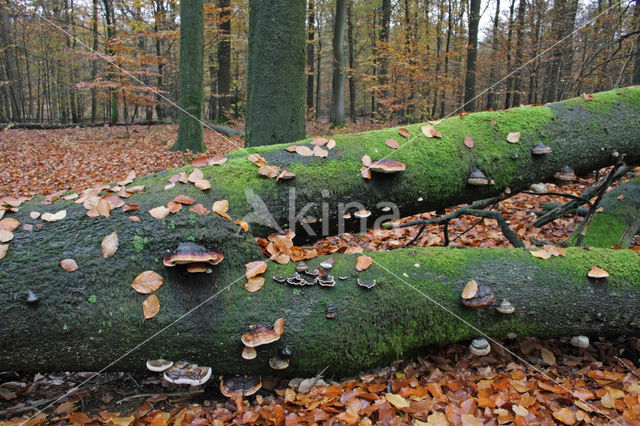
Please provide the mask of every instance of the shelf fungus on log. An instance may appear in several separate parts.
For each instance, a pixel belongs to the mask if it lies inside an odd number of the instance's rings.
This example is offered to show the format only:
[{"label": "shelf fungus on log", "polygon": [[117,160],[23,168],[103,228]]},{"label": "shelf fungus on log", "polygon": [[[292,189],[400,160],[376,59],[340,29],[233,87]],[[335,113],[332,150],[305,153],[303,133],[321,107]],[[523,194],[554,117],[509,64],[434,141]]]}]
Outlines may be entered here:
[{"label": "shelf fungus on log", "polygon": [[590,268],[590,269],[587,275],[590,278],[596,280],[604,280],[608,278],[609,278],[609,273],[605,270],[595,265]]},{"label": "shelf fungus on log", "polygon": [[496,309],[499,313],[504,314],[512,314],[515,312],[515,308],[508,300],[504,299],[501,303]]},{"label": "shelf fungus on log", "polygon": [[284,318],[282,317],[275,321],[273,328],[271,328],[267,325],[263,324],[256,324],[249,326],[249,331],[241,336],[241,340],[244,345],[250,347],[255,347],[271,343],[277,341],[284,331]]},{"label": "shelf fungus on log", "polygon": [[[475,281],[477,286],[477,291],[473,292],[463,292],[461,300],[463,305],[469,307],[473,308],[477,308],[487,306],[495,302],[496,300],[496,296],[488,285],[483,282],[479,281]],[[470,284],[468,282],[467,286]],[[467,288],[465,286],[465,291]]]},{"label": "shelf fungus on log", "polygon": [[484,186],[489,185],[489,181],[486,176],[482,171],[477,168],[475,168],[471,173],[469,176],[468,181],[467,179],[468,184],[476,186]]},{"label": "shelf fungus on log", "polygon": [[187,265],[189,272],[207,272],[207,268],[204,267],[205,264],[215,265],[221,262],[224,257],[220,251],[215,249],[208,249],[201,245],[191,242],[183,242],[179,244],[177,249],[168,252],[163,259],[163,264],[167,267],[172,267],[176,265]]},{"label": "shelf fungus on log", "polygon": [[242,357],[243,359],[248,360],[255,359],[257,356],[257,352],[255,348],[255,347],[244,346],[242,353]]},{"label": "shelf fungus on log", "polygon": [[484,356],[489,354],[491,349],[490,345],[485,337],[473,339],[469,347],[472,354],[480,356]]},{"label": "shelf fungus on log", "polygon": [[146,365],[147,369],[153,372],[163,372],[168,369],[174,365],[174,362],[172,361],[162,359],[158,359],[156,360],[147,360]]},{"label": "shelf fungus on log", "polygon": [[262,386],[261,376],[240,376],[238,375],[226,378],[222,377],[220,379],[220,392],[225,396],[229,398],[233,397],[235,394],[239,394],[243,396],[251,396],[260,390]]},{"label": "shelf fungus on log", "polygon": [[554,175],[555,179],[561,182],[568,183],[573,182],[577,180],[574,170],[567,165],[565,165],[560,171],[555,173]]},{"label": "shelf fungus on log", "polygon": [[401,162],[385,158],[374,161],[369,167],[371,171],[378,173],[390,174],[404,171],[406,169],[406,165]]},{"label": "shelf fungus on log", "polygon": [[541,142],[537,142],[532,148],[532,154],[540,156],[541,155],[549,154],[553,152],[551,147],[548,146]]},{"label": "shelf fungus on log", "polygon": [[212,371],[210,367],[202,367],[195,364],[191,364],[184,361],[179,361],[163,373],[163,378],[170,383],[179,384],[187,384],[193,386],[198,386],[204,384],[210,379]]}]

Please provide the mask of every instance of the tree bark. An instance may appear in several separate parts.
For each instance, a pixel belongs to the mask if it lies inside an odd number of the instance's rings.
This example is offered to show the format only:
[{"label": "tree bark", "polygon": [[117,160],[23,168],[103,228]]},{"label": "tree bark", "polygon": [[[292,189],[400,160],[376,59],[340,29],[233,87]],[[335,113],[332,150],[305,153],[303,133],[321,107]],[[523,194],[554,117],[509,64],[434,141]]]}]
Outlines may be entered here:
[{"label": "tree bark", "polygon": [[[356,255],[334,254],[333,276],[347,276],[332,288],[286,286],[272,281],[272,276],[293,274],[293,265],[268,264],[265,286],[255,294],[244,290],[244,264],[262,258],[254,238],[274,231],[265,225],[265,211],[255,207],[262,202],[277,224],[284,225],[290,216],[326,216],[311,229],[289,226],[303,238],[326,225],[326,233],[335,233],[343,216],[340,205],[358,201],[374,213],[367,224],[381,217],[380,202],[396,204],[404,216],[495,196],[509,186],[515,193],[533,182],[548,181],[563,164],[573,164],[577,173],[613,163],[612,151],[624,154],[631,165],[640,163],[640,135],[636,118],[640,113],[640,87],[595,94],[593,102],[578,98],[546,106],[514,108],[503,112],[476,113],[445,120],[436,126],[443,136],[441,140],[419,140],[393,152],[383,144],[397,129],[338,136],[328,158],[304,157],[283,150],[287,144],[249,151],[258,152],[270,163],[296,172],[296,179],[278,183],[260,176],[243,149],[230,154],[225,165],[202,168],[213,187],[204,193],[190,184],[164,191],[168,177],[193,166],[139,178],[134,184],[146,184],[146,192],[132,195],[127,201],[140,206],[137,224],[115,209],[109,218],[89,218],[81,205],[61,200],[46,206],[34,199],[9,216],[36,225],[31,233],[18,227],[0,269],[1,318],[0,370],[142,370],[147,358],[185,359],[212,366],[216,374],[271,374],[266,361],[286,345],[295,352],[285,375],[312,376],[329,364],[328,375],[345,375],[413,354],[424,345],[475,338],[479,333],[455,319],[429,298],[495,338],[511,332],[526,335],[555,336],[582,333],[597,335],[640,332],[640,265],[633,251],[569,248],[566,257],[542,261],[519,249],[483,249],[413,248],[400,251],[369,253],[375,262],[367,271],[355,272]],[[210,274],[189,275],[179,268],[162,267],[161,258],[182,241],[193,241],[223,251],[225,258]],[[158,221],[146,212],[169,201],[182,193],[209,207],[216,200],[230,200],[230,216],[250,222],[250,233],[239,232],[236,224],[213,214],[199,216],[184,210]],[[488,282],[499,299],[507,298],[517,307],[514,316],[499,316],[492,307],[473,310],[460,306],[460,291],[471,278]],[[280,316],[285,318],[285,333],[278,342],[259,348],[257,360],[242,361],[240,337],[251,323],[271,323]],[[155,270],[166,280],[157,293],[161,306],[158,316],[142,322],[142,296],[128,286],[144,270]],[[377,149],[380,156],[390,154],[408,166],[402,174],[360,178],[360,157]],[[120,245],[115,255],[104,260],[99,247],[103,237],[117,230]],[[480,167],[496,184],[482,188],[468,186],[466,179],[473,167]],[[53,212],[66,208],[67,218],[52,223],[30,219],[30,211]],[[607,284],[588,281],[586,273],[595,263],[612,274]],[[532,159],[529,149],[540,140],[553,148],[554,154]],[[65,258],[75,259],[80,269],[66,273],[58,263]],[[336,305],[339,318],[328,321],[323,314],[328,303]],[[519,144],[507,144],[506,133],[517,130],[523,132]],[[483,142],[470,151],[461,142],[466,135]],[[24,297],[29,289],[41,298],[37,304],[27,305]],[[356,285],[356,279],[378,281],[370,291]],[[421,124],[405,126],[412,134],[419,134]],[[305,212],[299,210],[306,202],[313,203]],[[322,259],[307,261],[314,268]]]},{"label": "tree bark", "polygon": [[332,104],[330,112],[330,121],[334,127],[344,126],[345,122],[345,82],[346,78],[345,67],[344,42],[344,37],[346,18],[346,0],[336,0],[336,8],[333,39],[333,68],[332,91]]},{"label": "tree bark", "polygon": [[219,25],[218,62],[217,84],[218,94],[218,120],[224,124],[230,119],[231,99],[231,44],[230,40],[231,34],[231,0],[218,0],[219,14]]},{"label": "tree bark", "polygon": [[491,66],[490,65],[491,73],[489,78],[490,86],[487,95],[487,108],[485,109],[491,110],[495,109],[496,104],[495,97],[495,88],[493,87],[498,80],[498,66],[497,62],[498,54],[498,33],[500,18],[500,0],[496,0],[496,8],[492,26],[492,43]]},{"label": "tree bark", "polygon": [[356,80],[354,73],[356,68],[355,61],[355,41],[353,35],[353,12],[352,7],[353,0],[348,0],[347,7],[347,31],[348,55],[349,69],[348,78],[349,100],[349,116],[352,123],[356,123]]},{"label": "tree bark", "polygon": [[471,112],[475,111],[476,101],[475,103],[476,91],[476,73],[478,30],[481,0],[471,0],[470,6],[469,25],[466,62],[465,84],[464,101],[464,105],[463,109]]},{"label": "tree bark", "polygon": [[[636,37],[635,48],[635,55],[633,67],[632,72],[632,84],[636,85],[640,84],[640,34]],[[636,0],[634,11],[634,15],[636,24],[636,28],[640,28],[640,0]]]},{"label": "tree bark", "polygon": [[314,61],[315,55],[314,51],[315,35],[315,19],[314,0],[309,0],[308,3],[307,28],[307,45],[306,49],[307,55],[307,80],[306,105],[308,110],[312,110],[314,105]]},{"label": "tree bark", "polygon": [[268,3],[252,1],[249,6],[249,55],[247,85],[247,105],[245,131],[245,146],[269,145],[297,140],[305,137],[305,53],[306,49],[305,28],[306,4],[299,0],[276,0]]},{"label": "tree bark", "polygon": [[207,149],[204,143],[204,134],[202,118],[203,98],[203,51],[204,37],[203,0],[185,0],[181,3],[180,12],[180,42],[179,83],[179,104],[181,109],[178,113],[179,119],[178,138],[171,150],[177,150],[197,152],[203,152]]},{"label": "tree bark", "polygon": [[377,65],[378,83],[380,87],[380,96],[377,97],[377,107],[378,113],[383,113],[385,109],[384,102],[389,100],[388,73],[388,53],[390,36],[391,4],[391,0],[382,0],[381,17],[381,24],[379,33],[378,46],[376,50],[376,59]]},{"label": "tree bark", "polygon": [[527,0],[520,0],[518,10],[516,36],[516,52],[514,65],[518,70],[514,73],[513,96],[513,106],[518,106],[521,104],[522,72],[519,68],[522,67],[523,60],[524,38],[524,31],[526,8]]},{"label": "tree bark", "polygon": [[9,4],[7,0],[0,3],[0,21],[1,27],[0,36],[4,47],[5,67],[5,71],[8,81],[7,87],[10,100],[10,104],[11,120],[17,122],[21,121],[22,115],[22,98],[19,87],[20,83],[20,79],[17,68],[17,62],[15,53],[16,45],[13,36],[13,31],[11,27],[11,22]]}]

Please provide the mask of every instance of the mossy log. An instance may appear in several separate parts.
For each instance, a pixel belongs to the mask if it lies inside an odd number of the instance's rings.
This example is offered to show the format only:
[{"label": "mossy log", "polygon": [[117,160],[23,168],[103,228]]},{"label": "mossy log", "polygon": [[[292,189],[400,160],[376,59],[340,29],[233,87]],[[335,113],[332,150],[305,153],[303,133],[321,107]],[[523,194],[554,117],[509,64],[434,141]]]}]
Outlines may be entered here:
[{"label": "mossy log", "polygon": [[[426,345],[472,338],[479,334],[450,313],[497,338],[513,331],[522,335],[552,335],[637,333],[640,327],[640,266],[637,254],[627,251],[568,249],[566,258],[541,260],[520,249],[407,249],[371,254],[374,264],[364,272],[355,272],[356,255],[335,255],[334,277],[347,276],[332,288],[308,287],[296,288],[273,282],[272,275],[292,275],[293,265],[269,264],[263,289],[253,294],[243,289],[245,263],[264,258],[253,238],[273,232],[268,226],[250,222],[251,230],[245,234],[232,222],[212,214],[200,216],[185,209],[158,221],[146,212],[184,193],[210,208],[214,200],[229,199],[232,218],[249,220],[257,197],[246,197],[246,189],[260,198],[278,224],[286,222],[292,207],[289,190],[295,188],[297,211],[308,201],[317,204],[304,214],[322,216],[323,202],[329,204],[326,215],[327,233],[337,230],[338,204],[359,201],[375,213],[377,202],[394,202],[405,215],[496,195],[509,186],[515,191],[537,181],[545,180],[567,162],[577,171],[594,169],[611,163],[612,150],[626,155],[630,162],[640,161],[640,92],[639,88],[596,94],[593,101],[576,99],[548,106],[518,108],[504,112],[480,113],[451,118],[438,125],[442,140],[418,137],[405,147],[393,152],[383,142],[390,137],[398,138],[397,128],[338,137],[328,159],[304,157],[284,151],[284,145],[236,151],[225,165],[202,168],[213,188],[202,192],[190,184],[164,190],[168,177],[192,166],[140,178],[134,184],[147,184],[144,194],[134,194],[126,201],[140,205],[138,224],[116,209],[109,218],[88,218],[82,206],[66,200],[43,206],[38,198],[21,206],[19,212],[5,214],[35,226],[31,233],[17,227],[5,258],[0,260],[0,336],[0,370],[140,370],[148,358],[185,359],[212,366],[217,374],[268,373],[267,360],[286,345],[295,353],[285,375],[312,375],[329,365],[329,374],[347,374],[413,353]],[[208,274],[187,274],[181,267],[164,268],[161,257],[184,240],[220,249],[226,258]],[[500,316],[493,307],[471,310],[460,305],[460,292],[470,278],[488,281],[498,298],[508,298],[518,309],[513,316]],[[280,316],[285,318],[285,333],[278,342],[259,348],[257,360],[242,361],[240,337],[251,323],[271,323]],[[146,296],[135,293],[129,284],[144,270],[156,270],[166,280],[158,292],[160,313],[144,322],[141,305]],[[359,175],[361,156],[390,156],[407,164],[405,173],[364,180]],[[273,164],[296,172],[296,179],[278,183],[257,174],[257,168],[245,158],[256,151]],[[480,167],[496,184],[481,189],[466,186],[466,175],[474,167]],[[118,231],[119,250],[109,259],[103,259],[100,244],[104,236]],[[66,208],[67,218],[50,223],[28,217],[31,211],[54,212]],[[585,274],[594,263],[611,272],[607,283],[589,281]],[[530,147],[542,139],[555,153],[544,158],[531,158]],[[73,273],[61,269],[59,261],[74,258],[80,268]],[[338,313],[336,321],[324,318],[327,303],[335,303]],[[519,144],[507,144],[506,133],[522,131]],[[357,279],[378,281],[370,291],[358,286]],[[26,293],[31,290],[41,299],[35,304],[26,304]],[[465,134],[475,139],[475,148],[469,149],[462,144]],[[420,125],[407,126],[413,135],[420,135]],[[296,233],[304,235],[306,230],[298,225]],[[323,259],[308,261],[313,267]]]}]

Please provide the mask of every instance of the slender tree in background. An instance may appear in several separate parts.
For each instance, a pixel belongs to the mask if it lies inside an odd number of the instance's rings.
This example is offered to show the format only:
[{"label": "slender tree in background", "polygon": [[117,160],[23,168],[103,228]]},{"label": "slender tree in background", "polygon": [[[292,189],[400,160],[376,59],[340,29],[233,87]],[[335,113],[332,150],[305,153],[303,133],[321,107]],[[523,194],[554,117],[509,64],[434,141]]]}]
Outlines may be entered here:
[{"label": "slender tree in background", "polygon": [[218,0],[219,14],[218,70],[217,75],[218,101],[218,121],[226,122],[230,119],[231,96],[230,90],[231,88],[231,45],[230,41],[231,31],[231,0]]},{"label": "slender tree in background", "polygon": [[378,83],[381,88],[381,95],[378,100],[377,110],[379,114],[383,110],[384,106],[382,102],[387,99],[389,95],[388,82],[388,52],[390,37],[391,1],[392,0],[382,0],[381,19],[377,57],[378,67],[377,71],[378,77]]},{"label": "slender tree in background", "polygon": [[496,0],[496,6],[492,29],[492,48],[489,81],[489,89],[487,95],[487,109],[495,109],[495,90],[494,85],[498,80],[498,66],[497,61],[499,48],[498,39],[500,8],[500,0]]},{"label": "slender tree in background", "polygon": [[[513,26],[513,18],[515,6],[515,0],[511,0],[510,3],[509,13],[508,30],[506,49],[507,64],[507,72],[511,73],[512,69],[512,48]],[[506,81],[506,89],[505,104],[504,108],[507,109],[511,107],[512,101],[512,91],[513,77],[510,73]]]},{"label": "slender tree in background", "polygon": [[471,0],[470,6],[469,25],[465,82],[464,103],[464,110],[469,111],[475,111],[476,83],[477,55],[478,28],[479,22],[480,4],[481,0]]},{"label": "slender tree in background", "polygon": [[[640,33],[636,38],[635,55],[633,68],[632,75],[632,84],[636,85],[640,83]],[[635,25],[635,29],[640,31],[640,0],[636,0],[635,5],[634,11]]]},{"label": "slender tree in background", "polygon": [[203,103],[203,54],[204,37],[203,0],[182,0],[180,7],[180,50],[179,73],[179,121],[178,138],[171,150],[202,152],[206,150],[203,139],[202,107]]},{"label": "slender tree in background", "polygon": [[16,47],[11,26],[10,10],[8,0],[5,0],[0,3],[0,38],[4,50],[5,62],[5,71],[8,81],[8,91],[10,102],[11,120],[15,122],[20,122],[22,115],[22,99],[19,88],[20,82],[16,59],[15,51]]},{"label": "slender tree in background", "polygon": [[[108,56],[113,56],[115,52],[114,52],[112,44],[116,34],[115,19],[112,1],[110,0],[103,0],[105,19],[106,34],[105,49]],[[114,123],[118,122],[119,110],[118,106],[117,93],[115,88],[110,88],[109,93],[110,107],[111,109],[109,117],[109,122]],[[108,65],[109,71],[106,77],[112,81],[115,77],[115,69],[112,63]]]},{"label": "slender tree in background", "polygon": [[514,74],[513,95],[513,106],[519,106],[521,102],[522,69],[519,68],[522,66],[523,56],[524,31],[526,7],[526,0],[520,0],[518,9],[516,33],[516,50],[514,66],[516,70]]},{"label": "slender tree in background", "polygon": [[307,30],[307,82],[306,103],[307,109],[312,110],[314,105],[314,63],[315,55],[314,50],[315,28],[315,19],[314,0],[309,0],[308,3]]},{"label": "slender tree in background", "polygon": [[352,6],[353,0],[347,0],[347,32],[348,56],[348,65],[349,69],[348,76],[349,104],[349,115],[351,122],[356,122],[356,112],[355,108],[356,102],[356,83],[354,74],[355,66],[355,44],[353,34],[353,13]]},{"label": "slender tree in background", "polygon": [[[98,52],[98,0],[92,0],[92,33],[93,45],[92,47],[94,51]],[[94,86],[91,90],[91,121],[96,123],[97,119],[97,90]],[[91,74],[91,79],[95,81],[97,74],[97,62],[95,59],[92,61]]]},{"label": "slender tree in background", "polygon": [[305,54],[306,50],[305,23],[306,10],[305,2],[298,0],[274,0],[270,2],[249,1],[249,53],[247,83],[247,105],[245,131],[245,146],[268,145],[302,139],[305,135]]},{"label": "slender tree in background", "polygon": [[345,81],[346,77],[345,68],[344,41],[344,37],[346,18],[346,0],[336,0],[336,10],[334,23],[333,46],[333,68],[332,91],[332,104],[330,112],[330,120],[333,126],[343,126],[345,123]]}]

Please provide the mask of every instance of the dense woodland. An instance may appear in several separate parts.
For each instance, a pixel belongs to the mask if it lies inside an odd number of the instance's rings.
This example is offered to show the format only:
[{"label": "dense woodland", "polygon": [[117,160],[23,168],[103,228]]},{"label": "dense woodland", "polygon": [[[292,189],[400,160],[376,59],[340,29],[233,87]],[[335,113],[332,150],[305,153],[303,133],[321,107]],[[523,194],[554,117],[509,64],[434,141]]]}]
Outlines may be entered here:
[{"label": "dense woodland", "polygon": [[[334,30],[343,38],[347,78],[344,90],[346,118],[351,121],[384,121],[409,122],[445,116],[464,104],[467,67],[467,46],[471,44],[469,26],[472,5],[480,5],[476,90],[479,99],[464,108],[468,110],[499,109],[521,104],[537,104],[640,82],[640,2],[603,0],[485,0],[481,1],[459,0],[337,0],[307,0],[307,105],[309,118],[328,119],[332,98],[332,81]],[[61,124],[103,122],[166,121],[176,118],[174,103],[178,100],[179,4],[173,0],[94,0],[85,3],[75,0],[1,1],[0,6],[0,98],[0,121]],[[248,0],[219,0],[205,4],[205,116],[212,121],[242,120],[245,112],[248,30]],[[336,13],[346,12],[346,28],[334,25]]]}]

